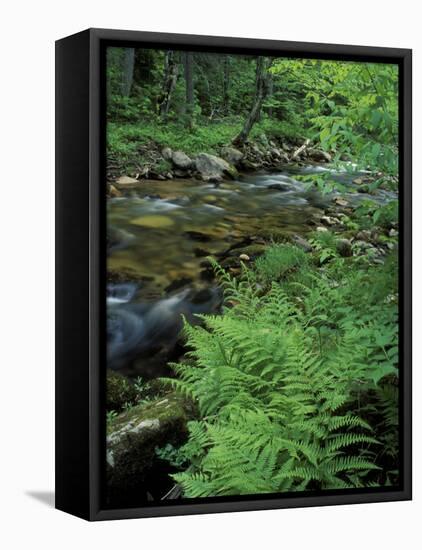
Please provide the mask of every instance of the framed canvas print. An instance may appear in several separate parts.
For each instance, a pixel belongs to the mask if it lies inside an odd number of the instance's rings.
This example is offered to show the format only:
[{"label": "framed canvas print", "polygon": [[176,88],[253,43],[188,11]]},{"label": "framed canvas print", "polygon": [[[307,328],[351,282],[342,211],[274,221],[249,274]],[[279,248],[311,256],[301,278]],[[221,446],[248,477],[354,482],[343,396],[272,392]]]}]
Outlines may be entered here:
[{"label": "framed canvas print", "polygon": [[411,499],[411,50],[91,29],[56,42],[56,213],[57,231],[56,314],[56,507],[90,520],[400,500]]}]

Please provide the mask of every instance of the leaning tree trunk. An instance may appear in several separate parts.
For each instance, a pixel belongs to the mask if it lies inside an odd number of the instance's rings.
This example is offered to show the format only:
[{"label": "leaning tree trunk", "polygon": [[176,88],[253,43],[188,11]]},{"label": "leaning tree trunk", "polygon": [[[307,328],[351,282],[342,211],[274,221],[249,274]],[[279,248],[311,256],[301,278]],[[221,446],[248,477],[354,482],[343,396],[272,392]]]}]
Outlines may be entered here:
[{"label": "leaning tree trunk", "polygon": [[233,144],[239,146],[243,145],[247,140],[250,133],[255,123],[259,120],[263,103],[268,94],[269,78],[268,69],[270,65],[270,61],[264,57],[258,57],[256,67],[255,93],[254,100],[251,110],[245,121],[242,129],[238,136],[233,140]]},{"label": "leaning tree trunk", "polygon": [[193,127],[194,101],[194,90],[193,67],[193,54],[189,52],[184,52],[183,57],[184,75],[185,79],[186,95],[186,125],[189,129]]},{"label": "leaning tree trunk", "polygon": [[166,118],[168,114],[170,106],[171,98],[177,82],[179,67],[177,61],[175,52],[169,51],[165,53],[164,66],[164,70],[162,90],[158,102],[158,107],[159,117]]},{"label": "leaning tree trunk", "polygon": [[133,79],[135,52],[135,48],[125,48],[123,62],[121,89],[122,96],[127,97],[130,95]]}]

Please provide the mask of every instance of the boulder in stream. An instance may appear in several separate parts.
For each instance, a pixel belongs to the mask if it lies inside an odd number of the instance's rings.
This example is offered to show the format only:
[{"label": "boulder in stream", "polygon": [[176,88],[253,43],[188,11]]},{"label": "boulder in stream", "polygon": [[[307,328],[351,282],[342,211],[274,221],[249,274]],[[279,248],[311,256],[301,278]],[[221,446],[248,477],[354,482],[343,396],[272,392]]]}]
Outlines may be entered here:
[{"label": "boulder in stream", "polygon": [[205,153],[200,153],[195,159],[195,165],[196,169],[199,173],[204,181],[213,181],[217,182],[222,180],[223,176],[228,176],[234,179],[237,175],[237,170],[225,160],[219,157]]},{"label": "boulder in stream", "polygon": [[183,152],[181,151],[174,151],[173,153],[172,151],[171,159],[173,163],[178,169],[185,170],[189,169],[192,165],[192,161],[190,157]]},{"label": "boulder in stream", "polygon": [[221,149],[221,155],[223,159],[234,166],[235,166],[243,159],[244,155],[242,152],[237,149],[233,147],[227,146],[226,146]]}]

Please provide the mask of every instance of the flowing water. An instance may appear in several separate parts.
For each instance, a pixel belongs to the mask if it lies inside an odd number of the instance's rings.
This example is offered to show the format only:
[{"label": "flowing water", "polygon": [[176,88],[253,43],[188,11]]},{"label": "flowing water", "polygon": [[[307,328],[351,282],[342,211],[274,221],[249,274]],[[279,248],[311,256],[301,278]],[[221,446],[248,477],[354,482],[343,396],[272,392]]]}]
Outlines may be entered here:
[{"label": "flowing water", "polygon": [[[134,367],[133,358],[157,350],[158,355],[165,349],[173,349],[181,327],[181,312],[190,319],[196,313],[215,311],[220,303],[220,294],[206,278],[206,255],[221,256],[227,250],[246,239],[252,242],[264,234],[306,234],[320,217],[323,209],[331,203],[333,195],[323,196],[317,192],[308,190],[298,176],[316,174],[330,169],[314,165],[306,167],[291,167],[278,172],[265,172],[242,176],[238,180],[219,184],[207,184],[193,180],[151,181],[143,182],[128,190],[124,197],[108,199],[108,269],[110,282],[108,286],[109,338],[108,362],[112,368],[125,370],[125,374],[154,376],[150,362],[146,370],[146,360]],[[352,203],[368,197],[357,192],[352,180],[362,173],[330,170],[332,179],[350,188],[350,193],[342,193]],[[379,195],[379,200],[388,200],[388,192]]]}]

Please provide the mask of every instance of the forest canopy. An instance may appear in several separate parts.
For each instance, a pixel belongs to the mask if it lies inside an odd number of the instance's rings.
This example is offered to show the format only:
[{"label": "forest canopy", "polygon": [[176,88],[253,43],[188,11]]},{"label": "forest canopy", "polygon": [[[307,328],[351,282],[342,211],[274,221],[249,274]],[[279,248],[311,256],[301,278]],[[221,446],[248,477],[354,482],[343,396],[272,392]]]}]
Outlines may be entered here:
[{"label": "forest canopy", "polygon": [[361,166],[373,166],[392,175],[397,173],[398,123],[398,66],[392,64],[258,57],[198,52],[164,51],[150,49],[108,48],[108,100],[109,142],[111,151],[127,159],[135,152],[137,144],[155,140],[160,146],[178,147],[191,154],[204,150],[217,152],[218,148],[231,142],[240,144],[263,133],[269,138],[309,139],[320,144],[323,149],[333,152],[334,160],[350,157]]}]

